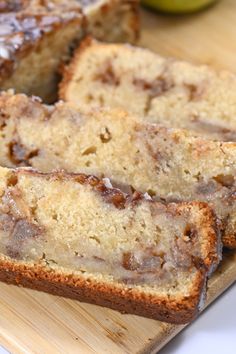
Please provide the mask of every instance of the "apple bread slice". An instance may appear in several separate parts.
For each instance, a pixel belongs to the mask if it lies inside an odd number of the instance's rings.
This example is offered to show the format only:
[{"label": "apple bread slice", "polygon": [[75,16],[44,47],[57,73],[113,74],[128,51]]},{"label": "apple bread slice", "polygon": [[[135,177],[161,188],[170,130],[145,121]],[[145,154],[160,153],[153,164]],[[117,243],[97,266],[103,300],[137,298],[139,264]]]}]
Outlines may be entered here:
[{"label": "apple bread slice", "polygon": [[75,53],[74,57],[64,73],[64,78],[60,85],[60,98],[74,103],[80,107],[83,105],[96,106],[120,107],[140,117],[146,121],[161,124],[168,127],[188,129],[196,134],[212,140],[229,141],[236,141],[236,94],[236,76],[232,73],[223,71],[217,72],[206,66],[197,66],[190,63],[162,57],[146,49],[135,47],[129,45],[100,43],[89,38],[81,44]]},{"label": "apple bread slice", "polygon": [[0,167],[0,280],[7,282],[112,308],[124,312],[132,313],[172,323],[187,323],[195,317],[204,298],[207,277],[217,265],[221,256],[221,245],[216,229],[214,214],[207,204],[198,202],[165,204],[157,202],[138,193],[128,195],[112,187],[108,179],[99,180],[95,177],[82,174],[73,174],[59,173],[43,174],[30,169],[21,168],[14,170]]},{"label": "apple bread slice", "polygon": [[9,93],[0,94],[0,164],[7,167],[30,166],[44,172],[63,169],[70,172],[80,172],[110,177],[114,185],[123,188],[129,186],[131,190],[136,190],[149,193],[153,197],[169,201],[187,201],[198,200],[209,203],[216,213],[220,221],[224,245],[236,249],[236,202],[235,198],[236,186],[236,143],[216,142],[196,137],[184,130],[170,129],[146,122],[142,122],[131,115],[118,109],[96,110],[85,113],[67,103],[62,102],[52,106],[43,105],[38,99],[19,94],[15,95]]}]

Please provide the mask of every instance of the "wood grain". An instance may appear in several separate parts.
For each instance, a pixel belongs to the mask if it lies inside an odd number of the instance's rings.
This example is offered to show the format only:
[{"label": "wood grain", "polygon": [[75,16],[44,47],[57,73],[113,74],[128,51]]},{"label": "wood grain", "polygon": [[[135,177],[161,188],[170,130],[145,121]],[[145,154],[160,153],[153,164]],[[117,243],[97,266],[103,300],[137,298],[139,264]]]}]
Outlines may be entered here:
[{"label": "wood grain", "polygon": [[[12,353],[84,353],[111,353],[120,354],[129,353],[155,353],[184,327],[182,326],[175,326],[131,315],[122,315],[114,311],[30,290],[0,284],[0,343]],[[207,63],[217,68],[225,68],[236,72],[236,0],[224,0],[208,10],[192,16],[176,17],[159,16],[146,11],[142,11],[143,27],[143,33],[140,44],[164,55],[173,56],[198,63]],[[220,268],[210,281],[208,295],[208,303],[212,301],[236,280],[236,253],[227,255]]]},{"label": "wood grain", "polygon": [[[68,349],[68,353],[154,353],[180,331],[185,326],[175,326],[135,316],[121,314],[111,310],[98,307],[94,305],[82,304],[78,302],[26,289],[0,284],[0,343],[12,353],[65,353]],[[226,257],[220,268],[211,280],[209,285],[208,304],[236,279],[236,254],[232,253]]]},{"label": "wood grain", "polygon": [[208,64],[218,69],[227,69],[236,72],[236,40],[235,42],[236,28],[235,24],[236,18],[236,4],[235,0],[220,0],[217,4],[203,12],[187,16],[159,16],[147,11],[142,11],[142,24],[143,26],[142,37],[139,43],[143,46],[151,48],[154,51],[165,56],[171,56],[191,61],[194,63]]}]

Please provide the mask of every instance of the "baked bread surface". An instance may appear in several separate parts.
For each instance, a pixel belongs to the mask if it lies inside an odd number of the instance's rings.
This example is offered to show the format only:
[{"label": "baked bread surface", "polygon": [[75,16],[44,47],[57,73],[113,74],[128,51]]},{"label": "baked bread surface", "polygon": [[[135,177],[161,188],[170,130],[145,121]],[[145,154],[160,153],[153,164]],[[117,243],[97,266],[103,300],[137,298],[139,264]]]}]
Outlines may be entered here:
[{"label": "baked bread surface", "polygon": [[148,50],[128,45],[100,43],[88,37],[77,50],[70,64],[64,72],[64,78],[60,86],[60,99],[76,103],[79,107],[83,104],[98,107],[106,106],[123,108],[149,122],[157,123],[174,128],[184,128],[206,138],[222,141],[236,141],[236,98],[235,94],[236,86],[236,76],[229,72],[223,71],[217,72],[206,66],[198,66],[182,61],[162,57]]},{"label": "baked bread surface", "polygon": [[138,193],[128,195],[112,187],[108,179],[99,180],[95,177],[82,174],[73,174],[59,173],[43,174],[32,170],[0,168],[0,279],[6,282],[25,286],[113,308],[118,310],[175,323],[185,323],[193,319],[197,314],[205,293],[205,284],[208,276],[215,268],[220,260],[221,246],[216,229],[215,217],[211,209],[204,203],[176,203],[165,204],[154,201]]},{"label": "baked bread surface", "polygon": [[236,220],[235,187],[236,157],[236,143],[213,141],[194,136],[185,130],[171,129],[142,121],[119,109],[107,109],[85,112],[70,104],[61,102],[53,106],[43,105],[37,98],[29,98],[24,95],[14,95],[9,92],[0,96],[1,128],[0,151],[0,165],[9,167],[30,166],[44,172],[63,169],[69,172],[82,172],[110,178],[113,184],[124,190],[145,192],[157,199],[176,202],[198,200],[209,203],[216,213],[219,219],[219,224],[222,234],[224,245],[232,248],[236,248],[235,225]]}]

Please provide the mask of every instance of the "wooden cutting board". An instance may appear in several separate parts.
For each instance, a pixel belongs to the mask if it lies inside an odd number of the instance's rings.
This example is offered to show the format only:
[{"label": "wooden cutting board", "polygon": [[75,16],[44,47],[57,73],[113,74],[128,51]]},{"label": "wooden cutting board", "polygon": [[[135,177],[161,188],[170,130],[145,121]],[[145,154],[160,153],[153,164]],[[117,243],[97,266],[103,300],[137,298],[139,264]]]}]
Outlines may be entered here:
[{"label": "wooden cutting board", "polygon": [[[175,326],[131,315],[122,315],[114,311],[38,292],[0,284],[0,344],[13,353],[71,353],[116,353],[155,353],[184,327],[182,326]],[[236,72],[236,0],[223,0],[207,11],[195,15],[182,17],[171,17],[155,15],[147,11],[142,10],[143,30],[141,44],[165,55],[178,57],[198,63],[207,63],[217,68],[226,68]],[[232,253],[227,255],[220,268],[210,281],[208,295],[208,303],[212,301],[236,280],[236,254]]]}]

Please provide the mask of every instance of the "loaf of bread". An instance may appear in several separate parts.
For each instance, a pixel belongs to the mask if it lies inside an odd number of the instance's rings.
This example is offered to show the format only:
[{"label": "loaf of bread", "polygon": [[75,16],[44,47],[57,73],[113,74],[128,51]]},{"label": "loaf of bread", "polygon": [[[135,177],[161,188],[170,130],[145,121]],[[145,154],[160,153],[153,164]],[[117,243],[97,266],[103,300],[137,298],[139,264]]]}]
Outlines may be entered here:
[{"label": "loaf of bread", "polygon": [[228,72],[216,72],[206,66],[196,66],[186,62],[164,58],[148,50],[128,45],[104,44],[88,38],[76,52],[74,57],[64,74],[64,78],[60,86],[60,97],[65,100],[73,102],[79,105],[121,107],[150,122],[159,123],[168,127],[185,128],[205,137],[222,141],[236,141],[236,76]]},{"label": "loaf of bread", "polygon": [[120,40],[134,41],[138,32],[137,0],[119,0],[49,0],[44,1],[38,0],[21,0],[9,1],[5,0],[0,2],[0,89],[13,88],[17,91],[40,96],[47,102],[52,102],[56,97],[59,65],[68,59],[71,54],[72,49],[81,38],[89,33],[98,38],[105,40],[122,41]]},{"label": "loaf of bread", "polygon": [[0,165],[9,167],[30,166],[44,172],[63,169],[70,172],[81,172],[109,177],[114,185],[124,190],[130,189],[148,193],[157,199],[176,202],[198,200],[209,203],[218,216],[224,245],[236,249],[236,202],[235,198],[236,184],[236,144],[227,142],[216,142],[191,135],[188,131],[160,127],[154,124],[143,122],[129,114],[117,109],[95,110],[89,113],[83,113],[68,103],[61,102],[54,106],[46,106],[35,98],[30,98],[20,94],[12,96],[11,92],[0,95]]},{"label": "loaf of bread", "polygon": [[113,188],[108,179],[100,180],[96,177],[79,174],[52,173],[44,174],[28,169],[20,169],[13,170],[0,167],[0,280],[28,287],[93,303],[126,312],[174,323],[186,323],[196,316],[204,296],[207,277],[220,261],[220,242],[216,231],[215,218],[207,204],[194,202],[193,203],[163,204],[136,193],[132,196]]}]

